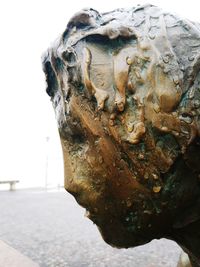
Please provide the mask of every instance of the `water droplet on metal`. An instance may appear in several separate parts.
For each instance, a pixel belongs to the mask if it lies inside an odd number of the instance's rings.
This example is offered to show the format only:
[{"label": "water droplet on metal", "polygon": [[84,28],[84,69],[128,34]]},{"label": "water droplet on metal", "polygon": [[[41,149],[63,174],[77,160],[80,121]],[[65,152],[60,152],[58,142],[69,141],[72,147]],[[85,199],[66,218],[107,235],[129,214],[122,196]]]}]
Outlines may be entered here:
[{"label": "water droplet on metal", "polygon": [[162,131],[167,132],[169,131],[168,127],[164,126],[162,126],[161,129]]},{"label": "water droplet on metal", "polygon": [[173,78],[174,83],[177,85],[179,84],[179,78],[180,77],[176,76]]},{"label": "water droplet on metal", "polygon": [[126,60],[127,64],[130,65],[132,64],[132,61],[130,57],[127,57]]},{"label": "water droplet on metal", "polygon": [[153,179],[158,180],[159,178],[159,176],[157,174],[153,173],[152,175]]},{"label": "water droplet on metal", "polygon": [[172,132],[175,136],[179,136],[180,134],[180,133],[174,130]]},{"label": "water droplet on metal", "polygon": [[118,110],[122,112],[123,110],[124,112],[124,103],[122,102],[118,103],[117,104]]},{"label": "water droplet on metal", "polygon": [[127,128],[127,130],[130,134],[132,132],[134,127],[133,123],[128,123]]},{"label": "water droplet on metal", "polygon": [[111,121],[112,120],[116,118],[116,114],[114,113],[113,112],[110,116]]},{"label": "water droplet on metal", "polygon": [[149,34],[149,38],[152,40],[155,39],[155,35],[153,34]]},{"label": "water droplet on metal", "polygon": [[126,203],[127,207],[131,207],[132,203],[128,198],[126,201]]},{"label": "water droplet on metal", "polygon": [[145,158],[143,154],[141,153],[138,154],[138,159],[143,160]]},{"label": "water droplet on metal", "polygon": [[159,113],[160,112],[160,108],[158,104],[154,104],[153,108],[156,113]]},{"label": "water droplet on metal", "polygon": [[135,74],[138,79],[141,79],[141,75],[139,71],[140,70],[135,70]]},{"label": "water droplet on metal", "polygon": [[192,55],[193,56],[189,56],[188,59],[189,61],[193,61],[194,60],[194,56]]},{"label": "water droplet on metal", "polygon": [[112,126],[114,126],[114,120],[110,119],[109,121],[109,125]]},{"label": "water droplet on metal", "polygon": [[132,28],[128,27],[128,31],[131,33],[135,32],[134,31]]},{"label": "water droplet on metal", "polygon": [[153,189],[154,194],[155,193],[159,193],[161,189],[161,186],[154,186]]},{"label": "water droplet on metal", "polygon": [[194,106],[195,108],[199,108],[200,106],[200,102],[197,98],[195,101],[194,99]]},{"label": "water droplet on metal", "polygon": [[99,163],[102,164],[103,162],[103,157],[101,155],[99,158]]},{"label": "water droplet on metal", "polygon": [[165,74],[169,73],[169,69],[165,68],[164,67],[163,71]]},{"label": "water droplet on metal", "polygon": [[193,118],[192,117],[188,115],[189,116],[183,116],[184,114],[180,116],[179,117],[180,120],[185,122],[189,124],[191,124],[193,120]]},{"label": "water droplet on metal", "polygon": [[182,125],[181,129],[181,133],[185,134],[184,135],[188,136],[188,139],[190,134],[188,127],[186,125]]},{"label": "water droplet on metal", "polygon": [[152,213],[152,212],[148,210],[143,210],[145,211],[142,213],[147,214],[151,215]]},{"label": "water droplet on metal", "polygon": [[163,62],[165,63],[169,63],[169,56],[167,55],[165,56],[163,56]]}]

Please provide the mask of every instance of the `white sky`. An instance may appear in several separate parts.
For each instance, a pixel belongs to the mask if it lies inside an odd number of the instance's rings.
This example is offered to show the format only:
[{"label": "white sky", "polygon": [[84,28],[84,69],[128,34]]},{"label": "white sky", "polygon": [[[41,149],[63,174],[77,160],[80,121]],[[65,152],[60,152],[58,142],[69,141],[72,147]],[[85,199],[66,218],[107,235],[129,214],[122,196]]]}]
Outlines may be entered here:
[{"label": "white sky", "polygon": [[[74,13],[85,7],[91,7],[101,12],[110,10],[120,7],[132,7],[138,4],[150,2],[161,7],[167,11],[181,15],[195,21],[200,21],[200,1],[196,0],[184,1],[166,0],[138,1],[118,0],[109,1],[103,0],[87,0],[83,1],[73,0],[33,0],[7,0],[5,1],[1,0],[0,5],[0,88],[1,95],[0,114],[1,127],[0,136],[0,160],[1,164],[0,173],[0,180],[7,179],[20,179],[22,187],[41,186],[45,185],[45,167],[46,157],[48,154],[48,184],[55,184],[62,183],[63,176],[62,167],[62,157],[53,110],[49,98],[45,92],[45,81],[41,65],[41,55],[58,35],[63,32],[68,21]],[[51,139],[47,147],[46,140],[47,135]]]}]

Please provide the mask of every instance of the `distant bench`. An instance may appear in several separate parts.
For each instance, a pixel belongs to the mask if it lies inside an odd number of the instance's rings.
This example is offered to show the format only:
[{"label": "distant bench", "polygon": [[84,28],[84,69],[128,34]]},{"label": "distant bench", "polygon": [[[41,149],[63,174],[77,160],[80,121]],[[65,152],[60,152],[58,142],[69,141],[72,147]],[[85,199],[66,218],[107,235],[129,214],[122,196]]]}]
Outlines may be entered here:
[{"label": "distant bench", "polygon": [[19,180],[5,180],[3,181],[4,180],[0,181],[0,184],[10,184],[10,191],[14,191],[15,190],[15,186],[17,182],[18,184]]}]

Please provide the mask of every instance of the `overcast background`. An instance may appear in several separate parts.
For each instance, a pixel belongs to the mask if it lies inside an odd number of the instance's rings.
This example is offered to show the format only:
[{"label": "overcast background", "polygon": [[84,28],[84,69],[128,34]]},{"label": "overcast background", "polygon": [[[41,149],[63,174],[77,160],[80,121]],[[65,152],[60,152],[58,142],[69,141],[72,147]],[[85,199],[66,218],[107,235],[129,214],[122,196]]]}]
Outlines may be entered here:
[{"label": "overcast background", "polygon": [[[85,0],[80,1],[76,0],[39,0],[41,1],[25,0],[8,0],[0,2],[0,88],[1,92],[0,113],[1,128],[0,133],[0,160],[1,164],[0,173],[0,180],[9,179],[19,179],[21,184],[17,187],[24,187],[45,186],[45,179],[48,178],[48,186],[63,184],[63,175],[62,156],[53,109],[48,97],[45,92],[45,79],[42,71],[41,62],[41,55],[59,34],[63,32],[68,21],[74,13],[85,7],[91,7],[101,12],[110,10],[120,7],[132,7],[138,4],[146,3],[148,1],[141,1],[115,0],[111,1],[99,0]],[[167,11],[181,15],[195,21],[200,21],[199,15],[200,11],[200,4],[198,0],[182,1],[157,1],[151,0],[150,2],[161,7]]]}]

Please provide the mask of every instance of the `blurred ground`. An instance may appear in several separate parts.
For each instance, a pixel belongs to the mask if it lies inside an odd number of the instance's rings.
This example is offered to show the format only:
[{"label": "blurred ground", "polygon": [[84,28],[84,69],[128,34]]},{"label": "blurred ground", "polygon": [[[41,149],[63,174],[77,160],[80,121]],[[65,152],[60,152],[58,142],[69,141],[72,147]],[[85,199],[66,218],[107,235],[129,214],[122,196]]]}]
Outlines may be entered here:
[{"label": "blurred ground", "polygon": [[48,192],[36,190],[30,190],[26,191],[18,190],[14,192],[5,191],[0,193],[0,239],[6,242],[35,261],[42,267],[175,267],[180,253],[180,249],[174,242],[163,239],[158,241],[156,240],[144,246],[130,249],[115,249],[104,243],[95,225],[84,216],[84,211],[66,191],[60,191]]}]

